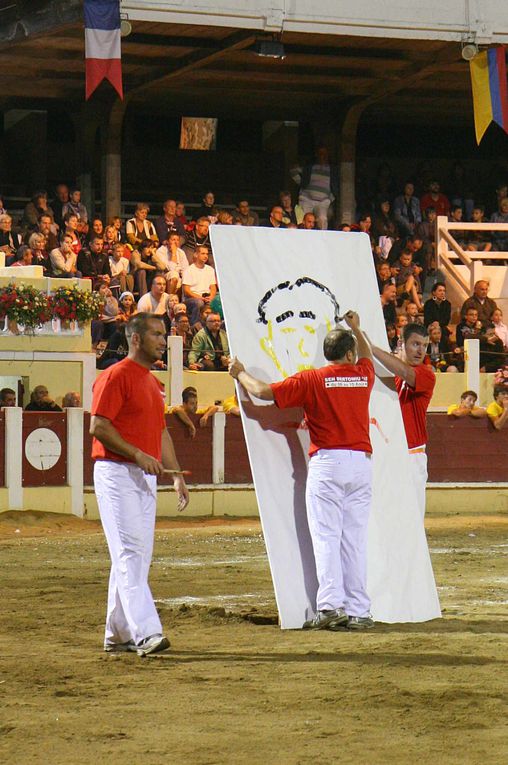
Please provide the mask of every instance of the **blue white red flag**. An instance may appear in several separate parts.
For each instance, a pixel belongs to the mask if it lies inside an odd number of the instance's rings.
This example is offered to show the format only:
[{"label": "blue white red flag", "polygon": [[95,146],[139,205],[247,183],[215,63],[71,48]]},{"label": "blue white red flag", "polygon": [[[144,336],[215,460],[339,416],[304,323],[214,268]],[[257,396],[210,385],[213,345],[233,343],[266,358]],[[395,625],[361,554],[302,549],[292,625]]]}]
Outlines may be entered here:
[{"label": "blue white red flag", "polygon": [[87,101],[103,79],[108,79],[123,100],[121,60],[120,13],[120,0],[84,0],[85,36],[86,84],[86,99]]}]

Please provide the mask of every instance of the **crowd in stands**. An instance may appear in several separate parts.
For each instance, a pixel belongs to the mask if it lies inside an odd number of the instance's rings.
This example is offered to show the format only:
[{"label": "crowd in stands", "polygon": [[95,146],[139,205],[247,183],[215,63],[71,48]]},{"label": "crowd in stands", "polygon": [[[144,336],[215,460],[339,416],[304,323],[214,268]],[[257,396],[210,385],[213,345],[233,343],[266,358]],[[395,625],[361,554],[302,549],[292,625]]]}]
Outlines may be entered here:
[{"label": "crowd in stands", "polygon": [[[325,147],[318,147],[314,162],[290,171],[300,188],[297,200],[287,191],[282,190],[262,221],[247,199],[239,199],[234,209],[220,209],[211,190],[204,193],[201,206],[189,217],[181,200],[166,199],[159,214],[151,217],[149,205],[140,201],[125,224],[119,216],[106,220],[90,216],[78,190],[59,183],[51,202],[45,192],[35,192],[19,221],[13,221],[0,198],[0,247],[9,266],[41,265],[44,274],[61,278],[85,277],[104,298],[103,314],[92,326],[93,347],[97,350],[99,369],[119,361],[128,352],[123,325],[135,311],[147,311],[163,317],[168,333],[183,337],[185,367],[198,371],[227,370],[229,351],[209,234],[210,225],[266,226],[272,228],[324,229],[331,226],[331,211],[338,192],[337,168],[330,164]],[[408,321],[425,324],[429,331],[428,362],[438,371],[461,371],[464,367],[464,341],[469,338],[480,338],[482,371],[498,370],[508,351],[508,329],[500,309],[488,294],[488,282],[478,281],[473,294],[462,306],[451,306],[446,296],[446,280],[437,267],[435,240],[436,216],[445,215],[453,222],[488,220],[508,223],[508,184],[499,183],[487,206],[476,199],[459,165],[455,166],[445,194],[432,175],[397,186],[387,165],[383,164],[371,188],[362,188],[361,173],[357,183],[358,213],[356,223],[337,226],[344,232],[364,232],[370,239],[389,344],[394,354],[400,351],[402,330]],[[508,251],[508,232],[456,232],[457,241],[468,251]],[[460,307],[460,322],[451,322]]]}]

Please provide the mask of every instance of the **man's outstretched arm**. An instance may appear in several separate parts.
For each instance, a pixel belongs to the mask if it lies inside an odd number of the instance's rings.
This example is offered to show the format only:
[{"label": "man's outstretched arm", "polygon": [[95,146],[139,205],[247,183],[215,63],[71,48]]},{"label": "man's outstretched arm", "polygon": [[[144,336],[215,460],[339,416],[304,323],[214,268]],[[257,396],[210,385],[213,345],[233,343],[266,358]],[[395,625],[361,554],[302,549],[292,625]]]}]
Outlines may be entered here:
[{"label": "man's outstretched arm", "polygon": [[243,364],[234,356],[229,365],[229,374],[241,384],[244,389],[255,397],[263,400],[272,401],[275,399],[270,385],[254,377],[247,372]]}]

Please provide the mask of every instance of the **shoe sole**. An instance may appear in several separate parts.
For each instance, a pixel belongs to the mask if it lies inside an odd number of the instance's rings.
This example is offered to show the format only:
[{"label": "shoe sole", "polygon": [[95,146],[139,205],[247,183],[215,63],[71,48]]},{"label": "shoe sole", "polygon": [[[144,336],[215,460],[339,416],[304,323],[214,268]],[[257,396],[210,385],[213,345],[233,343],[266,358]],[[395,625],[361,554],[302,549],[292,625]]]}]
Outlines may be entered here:
[{"label": "shoe sole", "polygon": [[352,625],[348,624],[346,628],[350,631],[359,631],[372,629],[374,627],[374,623],[370,623],[372,624],[354,624]]},{"label": "shoe sole", "polygon": [[112,644],[110,645],[104,646],[104,652],[109,653],[120,653],[133,652],[137,652],[137,646],[134,644],[130,646],[126,646],[122,644],[118,644],[116,645]]},{"label": "shoe sole", "polygon": [[158,643],[151,647],[145,649],[143,648],[137,648],[137,655],[141,657],[145,657],[152,654],[161,652],[167,650],[170,646],[169,640],[164,636]]},{"label": "shoe sole", "polygon": [[327,622],[323,624],[318,625],[314,625],[310,622],[304,624],[303,629],[316,631],[321,630],[335,630],[340,628],[347,624],[348,620],[348,615],[343,616],[334,618]]}]

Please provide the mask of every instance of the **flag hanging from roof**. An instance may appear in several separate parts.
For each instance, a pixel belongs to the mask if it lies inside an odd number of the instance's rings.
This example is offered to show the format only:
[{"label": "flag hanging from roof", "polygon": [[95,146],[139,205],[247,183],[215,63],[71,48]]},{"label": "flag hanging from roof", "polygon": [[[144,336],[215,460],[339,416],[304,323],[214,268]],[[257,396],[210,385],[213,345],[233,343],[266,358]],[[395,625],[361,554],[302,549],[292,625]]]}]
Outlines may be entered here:
[{"label": "flag hanging from roof", "polygon": [[477,143],[479,144],[485,132],[492,121],[496,122],[502,129],[508,132],[508,93],[505,50],[505,46],[497,46],[477,54],[470,62],[470,70],[473,96],[474,118]]},{"label": "flag hanging from roof", "polygon": [[123,100],[121,60],[120,13],[120,0],[84,0],[85,34],[86,86],[86,99],[87,101],[103,79],[107,78]]}]

